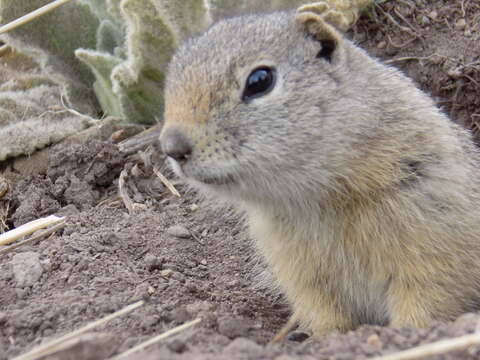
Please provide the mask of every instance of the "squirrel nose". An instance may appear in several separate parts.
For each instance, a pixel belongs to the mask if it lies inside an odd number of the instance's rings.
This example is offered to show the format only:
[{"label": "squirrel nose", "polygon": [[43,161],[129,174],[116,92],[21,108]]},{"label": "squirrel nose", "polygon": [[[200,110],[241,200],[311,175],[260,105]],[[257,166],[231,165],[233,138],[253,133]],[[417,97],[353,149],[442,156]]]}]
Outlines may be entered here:
[{"label": "squirrel nose", "polygon": [[192,146],[186,137],[177,129],[169,129],[164,131],[160,138],[161,147],[163,152],[168,156],[174,159],[179,162],[186,162],[193,151]]}]

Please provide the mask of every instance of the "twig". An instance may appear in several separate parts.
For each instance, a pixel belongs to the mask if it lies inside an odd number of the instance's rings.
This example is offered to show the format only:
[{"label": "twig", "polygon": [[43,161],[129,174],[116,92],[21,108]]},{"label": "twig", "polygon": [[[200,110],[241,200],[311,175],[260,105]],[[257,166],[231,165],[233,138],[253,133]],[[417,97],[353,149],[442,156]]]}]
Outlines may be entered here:
[{"label": "twig", "polygon": [[128,175],[127,171],[124,168],[121,173],[119,177],[119,194],[125,206],[129,212],[131,214],[134,210],[134,203],[133,201],[128,194],[127,190],[126,189],[126,179]]},{"label": "twig", "polygon": [[135,352],[142,350],[151,345],[158,342],[163,339],[185,330],[200,322],[203,319],[199,318],[196,319],[179,326],[167,331],[140,344],[110,359],[111,360],[117,360],[122,359]]},{"label": "twig", "polygon": [[72,0],[56,0],[37,9],[11,22],[0,27],[0,34],[10,31],[20,26],[30,22],[37,18],[42,16],[62,5]]},{"label": "twig", "polygon": [[181,197],[181,194],[179,192],[169,180],[155,167],[153,167],[153,171],[155,174],[170,191],[173,194],[178,197]]},{"label": "twig", "polygon": [[7,245],[15,241],[24,236],[31,234],[40,229],[46,228],[48,226],[57,224],[65,220],[65,217],[59,217],[54,215],[50,215],[50,216],[32,221],[26,224],[20,226],[3,234],[0,235],[0,246]]},{"label": "twig", "polygon": [[480,344],[480,333],[476,333],[455,338],[443,340],[429,344],[423,345],[407,350],[384,356],[374,358],[371,360],[418,360],[437,355],[445,354],[454,351],[463,350],[471,346]]},{"label": "twig", "polygon": [[413,38],[409,40],[404,43],[399,45],[394,43],[389,34],[387,34],[387,38],[388,38],[390,44],[394,47],[398,49],[401,49],[413,42],[417,40],[417,38]]},{"label": "twig", "polygon": [[416,61],[428,60],[435,56],[439,56],[436,54],[432,54],[432,55],[420,57],[412,56],[410,56],[395,58],[387,60],[384,61],[384,64],[390,64],[398,62],[409,61],[417,60]]},{"label": "twig", "polygon": [[61,95],[60,98],[61,103],[64,108],[65,109],[60,111],[57,113],[68,112],[74,115],[87,119],[90,125],[96,124],[100,123],[100,119],[95,119],[88,115],[84,114],[81,113],[69,107],[65,104],[64,97],[65,96]]},{"label": "twig", "polygon": [[465,0],[462,0],[461,3],[462,18],[465,18],[466,17],[465,6]]},{"label": "twig", "polygon": [[404,23],[408,25],[408,26],[411,30],[413,34],[415,34],[416,37],[421,37],[419,33],[418,33],[416,28],[412,26],[404,16],[400,13],[396,7],[394,7],[394,12]]},{"label": "twig", "polygon": [[46,344],[42,345],[26,354],[20,356],[11,360],[34,360],[44,356],[49,353],[52,349],[56,348],[59,344],[76,337],[91,330],[112,320],[128,313],[144,305],[145,301],[141,300],[122,309],[103,318],[86,325],[83,327],[61,337]]},{"label": "twig", "polygon": [[388,13],[385,11],[380,7],[378,7],[385,17],[390,20],[390,22],[396,26],[401,30],[404,32],[406,32],[411,35],[415,37],[416,40],[418,37],[418,35],[409,28],[401,25]]},{"label": "twig", "polygon": [[0,249],[0,255],[3,255],[19,247],[35,241],[42,238],[54,233],[64,227],[66,223],[64,220],[56,225],[48,229],[37,235],[25,240],[18,243],[10,246],[6,248]]}]

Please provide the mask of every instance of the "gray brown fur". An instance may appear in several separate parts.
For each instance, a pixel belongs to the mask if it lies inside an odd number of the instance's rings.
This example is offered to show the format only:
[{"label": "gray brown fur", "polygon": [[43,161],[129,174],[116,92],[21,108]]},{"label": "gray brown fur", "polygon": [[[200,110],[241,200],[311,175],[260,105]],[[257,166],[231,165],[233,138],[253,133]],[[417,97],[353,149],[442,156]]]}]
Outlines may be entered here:
[{"label": "gray brown fur", "polygon": [[[479,157],[468,132],[453,123],[407,78],[394,68],[383,65],[345,38],[317,14],[309,12],[287,12],[239,17],[219,22],[203,35],[184,44],[172,60],[167,77],[165,125],[160,141],[167,153],[182,139],[193,151],[182,165],[172,160],[174,170],[189,183],[204,193],[233,203],[247,214],[251,233],[257,247],[292,306],[295,318],[319,336],[335,329],[346,331],[365,323],[425,326],[433,320],[450,320],[462,313],[478,309],[480,304],[480,236]],[[247,103],[242,102],[241,96],[247,75],[259,65],[275,66],[279,79],[272,93]],[[321,49],[321,40],[333,40],[337,45],[331,60],[315,57]]]}]

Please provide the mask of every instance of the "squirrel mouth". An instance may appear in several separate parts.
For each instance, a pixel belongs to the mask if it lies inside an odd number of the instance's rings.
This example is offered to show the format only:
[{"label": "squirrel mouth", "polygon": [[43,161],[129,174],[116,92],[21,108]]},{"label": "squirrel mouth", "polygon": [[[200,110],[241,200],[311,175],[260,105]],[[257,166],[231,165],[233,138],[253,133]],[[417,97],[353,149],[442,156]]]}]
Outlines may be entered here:
[{"label": "squirrel mouth", "polygon": [[195,177],[195,180],[204,184],[209,185],[217,185],[215,186],[227,185],[231,184],[235,182],[233,176],[229,175],[225,175],[221,176],[210,176],[212,177],[205,176],[199,177]]}]

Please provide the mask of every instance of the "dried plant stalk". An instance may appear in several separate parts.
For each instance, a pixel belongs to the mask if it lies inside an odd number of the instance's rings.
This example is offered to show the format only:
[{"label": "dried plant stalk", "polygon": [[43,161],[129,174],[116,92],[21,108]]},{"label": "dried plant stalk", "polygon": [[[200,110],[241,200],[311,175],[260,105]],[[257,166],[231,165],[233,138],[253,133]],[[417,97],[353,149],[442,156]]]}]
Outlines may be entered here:
[{"label": "dried plant stalk", "polygon": [[60,6],[72,0],[56,0],[33,11],[11,22],[0,27],[0,34],[5,33],[30,22],[41,16],[42,16]]},{"label": "dried plant stalk", "polygon": [[201,317],[196,319],[179,326],[165,332],[142,343],[110,359],[111,360],[117,360],[122,359],[126,357],[131,354],[144,349],[147,347],[164,339],[187,329],[193,326],[201,321]]},{"label": "dried plant stalk", "polygon": [[55,225],[63,221],[64,221],[65,217],[59,217],[54,215],[50,215],[50,216],[32,221],[26,224],[20,226],[3,234],[0,235],[0,246],[7,245],[23,237],[24,236],[29,235],[40,229],[42,229],[52,225]]},{"label": "dried plant stalk", "polygon": [[419,346],[411,349],[388,355],[374,358],[371,360],[417,360],[429,358],[455,351],[463,350],[471,346],[480,344],[480,333],[476,333],[455,338],[443,340],[429,344]]},{"label": "dried plant stalk", "polygon": [[141,300],[122,309],[103,318],[86,325],[81,328],[76,330],[46,344],[42,345],[26,354],[19,356],[11,360],[35,360],[40,359],[44,357],[52,352],[57,350],[59,345],[79,336],[114,319],[129,313],[145,304],[144,300]]}]

